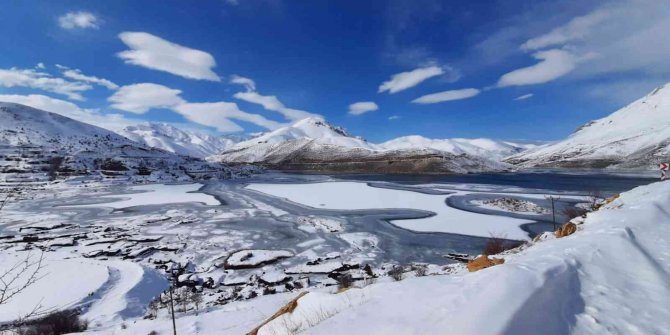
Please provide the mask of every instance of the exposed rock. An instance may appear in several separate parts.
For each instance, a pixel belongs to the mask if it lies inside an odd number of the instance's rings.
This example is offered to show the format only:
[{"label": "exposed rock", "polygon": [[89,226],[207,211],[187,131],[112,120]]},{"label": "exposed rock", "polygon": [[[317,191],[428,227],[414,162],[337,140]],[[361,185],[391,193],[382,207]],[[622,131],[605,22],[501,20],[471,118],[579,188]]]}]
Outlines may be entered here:
[{"label": "exposed rock", "polygon": [[504,263],[504,259],[496,258],[490,258],[486,255],[482,255],[467,263],[467,267],[470,272],[475,272],[486,268]]},{"label": "exposed rock", "polygon": [[259,329],[268,323],[286,313],[291,313],[297,308],[298,304],[298,300],[309,292],[302,292],[296,297],[289,301],[286,305],[282,307],[274,314],[268,319],[252,330],[246,335],[257,335]]},{"label": "exposed rock", "polygon": [[574,223],[568,222],[562,226],[554,232],[557,238],[561,238],[572,234],[576,232],[577,228],[577,227]]}]

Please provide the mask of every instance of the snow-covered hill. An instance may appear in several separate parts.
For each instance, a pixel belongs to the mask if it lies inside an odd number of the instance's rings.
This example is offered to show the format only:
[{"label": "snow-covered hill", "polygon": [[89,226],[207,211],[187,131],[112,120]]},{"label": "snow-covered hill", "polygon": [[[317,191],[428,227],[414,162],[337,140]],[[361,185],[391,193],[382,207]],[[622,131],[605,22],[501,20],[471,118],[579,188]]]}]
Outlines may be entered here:
[{"label": "snow-covered hill", "polygon": [[238,143],[217,155],[210,156],[208,160],[221,161],[231,163],[259,163],[282,169],[345,172],[405,173],[428,172],[432,173],[447,172],[469,172],[506,169],[507,165],[496,160],[525,148],[509,142],[501,142],[485,139],[430,140],[419,136],[411,136],[400,138],[380,144],[370,143],[361,138],[352,136],[341,128],[332,126],[321,118],[307,118],[252,139]]},{"label": "snow-covered hill", "polygon": [[118,132],[122,135],[137,142],[142,143],[148,146],[161,149],[182,155],[203,158],[220,152],[238,142],[242,138],[234,137],[215,136],[179,129],[169,124],[163,123],[147,123],[133,126],[129,126]]},{"label": "snow-covered hill", "polygon": [[578,167],[601,168],[610,167],[617,168],[656,168],[660,162],[667,161],[670,153],[670,83],[654,90],[646,96],[604,118],[590,122],[584,125],[566,139],[559,142],[539,147],[520,154],[509,157],[506,161],[524,167]]},{"label": "snow-covered hill", "polygon": [[48,176],[88,174],[99,172],[107,176],[141,176],[145,178],[166,180],[188,180],[198,177],[224,177],[233,175],[232,170],[220,164],[211,164],[199,159],[180,155],[138,143],[111,131],[81,122],[56,114],[18,104],[0,102],[0,179],[7,181],[32,180],[42,180]]},{"label": "snow-covered hill", "polygon": [[492,158],[496,160],[501,160],[508,156],[519,153],[536,146],[532,144],[522,144],[506,141],[499,141],[485,138],[473,139],[456,138],[452,139],[431,139],[416,135],[396,138],[380,144],[379,147],[388,150],[419,149],[432,149],[457,155],[464,154],[475,156]]},{"label": "snow-covered hill", "polygon": [[64,151],[103,150],[107,148],[125,145],[137,145],[126,138],[108,130],[74,120],[61,115],[40,110],[19,104],[0,102],[0,144],[12,146],[42,146],[51,147]]}]

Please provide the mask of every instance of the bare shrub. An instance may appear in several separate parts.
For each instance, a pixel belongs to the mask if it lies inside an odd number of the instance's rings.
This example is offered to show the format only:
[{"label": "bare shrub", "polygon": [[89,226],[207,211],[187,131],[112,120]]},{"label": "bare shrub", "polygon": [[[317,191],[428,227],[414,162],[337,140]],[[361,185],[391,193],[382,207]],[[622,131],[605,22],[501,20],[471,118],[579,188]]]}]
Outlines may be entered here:
[{"label": "bare shrub", "polygon": [[56,179],[58,175],[58,172],[65,158],[61,157],[54,157],[49,160],[49,164],[47,173],[50,181],[52,181]]},{"label": "bare shrub", "polygon": [[54,312],[42,317],[24,323],[17,328],[17,333],[23,335],[45,335],[43,334],[56,335],[80,332],[87,330],[88,326],[88,321],[79,319],[79,311],[75,310],[66,310]]},{"label": "bare shrub", "polygon": [[507,240],[502,236],[498,236],[492,235],[487,241],[481,254],[488,255],[495,255],[511,249],[514,249],[524,243],[520,241]]},{"label": "bare shrub", "polygon": [[394,279],[395,281],[399,281],[403,279],[403,273],[404,270],[402,266],[394,266],[390,271],[389,269],[388,275]]},{"label": "bare shrub", "polygon": [[[32,285],[40,279],[40,272],[42,268],[42,264],[44,257],[43,253],[37,258],[28,253],[25,258],[13,265],[3,273],[0,274],[0,305],[7,303],[10,300]],[[30,316],[21,316],[25,318]]]},{"label": "bare shrub", "polygon": [[415,271],[416,276],[418,277],[422,277],[427,275],[427,270],[428,270],[426,266],[418,266]]},{"label": "bare shrub", "polygon": [[560,212],[570,220],[574,218],[579,217],[587,213],[587,210],[581,208],[575,207],[566,207]]},{"label": "bare shrub", "polygon": [[351,287],[353,283],[353,279],[351,275],[351,274],[346,273],[348,274],[344,274],[340,275],[337,279],[339,289],[346,289]]},{"label": "bare shrub", "polygon": [[202,292],[195,290],[197,291],[193,291],[190,297],[191,301],[194,305],[195,309],[195,314],[198,315],[199,311],[200,308],[204,300]]}]

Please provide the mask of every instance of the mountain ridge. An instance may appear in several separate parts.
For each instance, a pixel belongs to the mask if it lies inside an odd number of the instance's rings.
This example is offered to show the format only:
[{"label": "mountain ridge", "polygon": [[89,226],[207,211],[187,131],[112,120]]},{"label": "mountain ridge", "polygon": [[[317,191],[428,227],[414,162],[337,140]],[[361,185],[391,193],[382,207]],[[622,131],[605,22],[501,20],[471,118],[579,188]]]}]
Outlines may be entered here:
[{"label": "mountain ridge", "polygon": [[520,167],[597,168],[640,168],[647,169],[656,168],[660,162],[667,161],[670,154],[670,82],[655,89],[645,96],[603,118],[587,122],[566,138],[562,140],[535,148],[519,154],[508,157],[504,161]]}]

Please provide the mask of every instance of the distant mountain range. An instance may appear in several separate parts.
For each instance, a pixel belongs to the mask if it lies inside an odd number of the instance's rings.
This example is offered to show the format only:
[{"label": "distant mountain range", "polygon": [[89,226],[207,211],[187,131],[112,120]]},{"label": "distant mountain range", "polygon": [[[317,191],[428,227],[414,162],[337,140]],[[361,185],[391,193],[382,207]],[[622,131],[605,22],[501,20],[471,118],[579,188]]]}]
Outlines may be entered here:
[{"label": "distant mountain range", "polygon": [[182,130],[172,125],[164,123],[148,123],[126,127],[118,133],[136,142],[182,155],[203,158],[223,151],[236,143],[248,138],[248,136],[233,135],[223,136],[215,136],[186,130]]},{"label": "distant mountain range", "polygon": [[657,88],[644,97],[615,112],[604,118],[590,122],[582,126],[564,140],[538,147],[507,158],[506,162],[522,167],[602,168],[640,168],[644,169],[657,168],[659,163],[670,161],[670,83]]},{"label": "distant mountain range", "polygon": [[508,170],[533,167],[582,168],[656,168],[659,163],[670,161],[670,84],[666,84],[640,99],[604,118],[587,123],[564,140],[540,146],[487,139],[430,139],[419,136],[400,137],[380,144],[371,143],[319,118],[308,118],[253,138],[241,136],[214,136],[180,129],[168,124],[150,123],[127,127],[118,133],[87,124],[56,114],[13,103],[0,103],[0,174],[18,177],[54,169],[54,159],[59,160],[57,168],[60,174],[101,173],[109,175],[138,175],[139,171],[151,170],[168,179],[228,177],[236,172],[225,165],[253,164],[280,170],[338,173],[461,173]]},{"label": "distant mountain range", "polygon": [[277,169],[324,172],[373,173],[459,173],[506,170],[512,166],[498,160],[510,154],[523,151],[527,147],[508,142],[480,139],[469,140],[465,139],[432,140],[417,136],[403,137],[380,144],[373,144],[359,137],[352,136],[340,127],[333,126],[321,118],[307,118],[289,126],[280,128],[262,135],[236,144],[217,155],[211,156],[207,160],[229,163],[254,163]]}]

